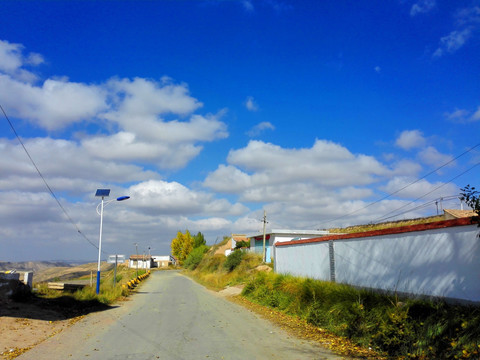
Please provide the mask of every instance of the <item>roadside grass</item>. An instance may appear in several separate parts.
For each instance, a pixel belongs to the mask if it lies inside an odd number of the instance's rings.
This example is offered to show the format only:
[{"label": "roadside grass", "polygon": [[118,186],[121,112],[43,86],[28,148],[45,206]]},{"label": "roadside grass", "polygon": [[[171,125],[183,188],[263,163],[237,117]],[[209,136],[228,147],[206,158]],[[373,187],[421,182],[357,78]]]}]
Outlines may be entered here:
[{"label": "roadside grass", "polygon": [[[129,268],[123,265],[119,265],[117,268],[116,279],[116,285],[113,284],[114,274],[114,270],[103,271],[100,283],[100,291],[98,295],[96,293],[96,282],[95,277],[92,282],[92,286],[88,285],[83,288],[73,292],[69,292],[49,289],[47,283],[34,284],[34,288],[36,289],[36,295],[45,298],[56,298],[64,296],[69,296],[78,301],[87,301],[96,300],[102,304],[109,305],[122,298],[128,296],[130,291],[127,285],[129,281],[137,278],[137,273],[136,269]],[[89,280],[91,275],[86,275],[79,278],[70,280]],[[138,275],[141,276],[147,272],[143,269],[138,269]],[[64,280],[64,282],[68,282],[68,280]]]},{"label": "roadside grass", "polygon": [[245,284],[241,296],[252,302],[307,322],[317,328],[349,341],[366,349],[372,349],[385,358],[398,359],[480,359],[480,306],[447,303],[440,299],[427,299],[402,297],[394,293],[387,294],[336,283],[308,279],[259,270],[267,269],[260,256],[252,253],[245,253],[238,264],[231,270],[225,265],[228,258],[211,250],[205,253],[194,270],[185,270],[185,273],[200,283],[214,290],[219,290],[232,285]]},{"label": "roadside grass", "polygon": [[190,276],[203,285],[211,289],[218,290],[222,289],[226,287],[244,283],[254,277],[256,273],[255,268],[261,264],[262,260],[260,255],[252,253],[244,253],[238,250],[243,255],[238,263],[233,266],[227,262],[228,258],[222,254],[214,254],[215,248],[211,248],[202,258],[195,270],[184,270],[186,274]]},{"label": "roadside grass", "polygon": [[256,277],[247,282],[241,294],[251,301],[304,319],[309,323],[339,336],[344,337],[363,347],[369,347],[392,358],[409,359],[452,359],[479,358],[480,350],[480,307],[455,304],[450,304],[438,299],[422,299],[402,298],[394,294],[384,294],[364,289],[359,289],[346,285],[301,278],[271,273],[258,273]]}]

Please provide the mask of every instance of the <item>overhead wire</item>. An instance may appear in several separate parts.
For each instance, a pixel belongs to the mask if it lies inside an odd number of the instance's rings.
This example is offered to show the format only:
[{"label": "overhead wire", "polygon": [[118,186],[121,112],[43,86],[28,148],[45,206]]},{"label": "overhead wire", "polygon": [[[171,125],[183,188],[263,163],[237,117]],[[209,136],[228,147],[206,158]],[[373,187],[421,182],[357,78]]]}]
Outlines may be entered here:
[{"label": "overhead wire", "polygon": [[75,228],[78,234],[79,234],[88,242],[93,246],[98,249],[98,246],[89,239],[80,229],[65,209],[52,189],[49,185],[42,173],[36,164],[16,130],[11,121],[7,115],[2,105],[0,103],[0,108],[9,125],[16,137],[35,169],[38,174],[44,183],[47,189],[69,221]]},{"label": "overhead wire", "polygon": [[[325,221],[320,224],[321,225],[336,221],[352,215],[359,212],[384,200],[415,184],[424,179],[443,168],[447,166],[456,160],[480,146],[480,143],[477,144],[469,148],[460,154],[433,170],[412,182],[395,191],[384,196],[379,199],[374,201],[363,207],[355,210],[348,213],[335,218],[331,219]],[[466,171],[470,171],[476,165]],[[429,194],[425,194],[424,196],[420,197],[421,198]],[[459,176],[463,175],[465,172],[459,175]],[[453,181],[455,178],[449,181],[449,182]]]},{"label": "overhead wire", "polygon": [[[445,201],[449,201],[454,199],[458,199],[460,197],[457,195],[453,195],[449,196],[443,196],[441,197],[419,205],[387,218],[382,217],[377,221],[382,221],[390,218],[393,217],[399,216],[413,211],[422,209],[430,206],[441,201],[441,202]],[[390,211],[387,215],[391,213]],[[392,211],[393,212],[397,210]]]},{"label": "overhead wire", "polygon": [[[400,210],[413,203],[421,199],[453,181],[459,177],[463,175],[477,166],[480,165],[480,161],[468,169],[449,180],[449,181],[442,184],[438,186],[432,190],[404,205],[398,208],[387,213],[386,215],[390,214],[396,211]],[[399,215],[392,215],[394,216],[387,217],[383,217],[376,220],[377,221],[385,220]]]}]

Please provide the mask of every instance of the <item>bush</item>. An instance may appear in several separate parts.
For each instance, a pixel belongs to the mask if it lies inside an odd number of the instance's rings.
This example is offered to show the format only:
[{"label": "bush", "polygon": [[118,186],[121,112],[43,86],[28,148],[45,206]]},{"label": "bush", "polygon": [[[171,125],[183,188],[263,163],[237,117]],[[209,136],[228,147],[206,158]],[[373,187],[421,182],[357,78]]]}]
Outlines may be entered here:
[{"label": "bush", "polygon": [[224,264],[224,268],[228,271],[230,272],[234,270],[240,263],[245,253],[240,250],[235,250],[228,256]]},{"label": "bush", "polygon": [[244,240],[236,242],[236,244],[235,249],[248,248],[250,248],[250,242],[246,241],[242,241]]},{"label": "bush", "polygon": [[188,269],[190,270],[194,270],[200,263],[202,259],[204,254],[208,251],[209,247],[205,245],[200,245],[192,250],[184,262],[183,266]]}]

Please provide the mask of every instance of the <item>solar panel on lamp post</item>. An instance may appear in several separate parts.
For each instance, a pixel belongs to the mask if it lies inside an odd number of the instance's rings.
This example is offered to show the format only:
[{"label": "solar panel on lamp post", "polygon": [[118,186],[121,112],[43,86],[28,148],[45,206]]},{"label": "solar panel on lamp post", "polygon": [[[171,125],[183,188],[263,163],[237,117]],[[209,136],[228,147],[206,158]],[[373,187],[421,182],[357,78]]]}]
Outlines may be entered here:
[{"label": "solar panel on lamp post", "polygon": [[[115,199],[104,202],[104,198],[109,197],[110,189],[97,189],[95,197],[101,197],[101,203],[97,207],[97,212],[100,216],[100,226],[99,237],[98,256],[97,275],[96,294],[99,294],[100,286],[100,278],[101,256],[101,243],[102,239],[103,221],[103,211],[105,206],[113,201],[122,201],[126,200],[130,198],[129,196],[122,196]],[[99,206],[100,208],[100,213],[99,210]]]}]

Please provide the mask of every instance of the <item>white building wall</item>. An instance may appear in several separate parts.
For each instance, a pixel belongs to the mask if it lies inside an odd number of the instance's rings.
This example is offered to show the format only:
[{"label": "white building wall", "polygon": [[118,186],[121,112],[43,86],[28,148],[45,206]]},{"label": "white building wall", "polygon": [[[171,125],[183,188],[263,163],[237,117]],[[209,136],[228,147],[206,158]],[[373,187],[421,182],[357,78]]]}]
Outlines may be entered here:
[{"label": "white building wall", "polygon": [[310,244],[303,244],[275,247],[275,261],[274,263],[275,271],[279,273],[305,277],[321,280],[330,280],[330,274],[329,255],[328,242],[323,242],[319,243],[315,243],[315,247]]},{"label": "white building wall", "polygon": [[[426,295],[439,296],[480,302],[480,249],[479,228],[475,225],[467,225],[429,230],[351,239],[334,240],[335,277],[337,282],[359,286]],[[324,280],[330,280],[328,250],[328,241],[302,244],[277,246],[275,267],[277,272],[290,274]]]}]

